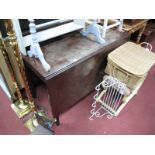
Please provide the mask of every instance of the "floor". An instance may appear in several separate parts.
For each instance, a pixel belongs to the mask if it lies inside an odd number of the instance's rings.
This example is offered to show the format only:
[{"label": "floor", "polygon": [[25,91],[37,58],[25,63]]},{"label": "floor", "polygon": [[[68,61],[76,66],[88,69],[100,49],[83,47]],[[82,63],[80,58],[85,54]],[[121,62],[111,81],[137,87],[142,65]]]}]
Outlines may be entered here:
[{"label": "floor", "polygon": [[[90,112],[93,99],[94,91],[89,95],[66,112],[60,116],[61,125],[59,126],[54,125],[55,134],[58,135],[99,135],[115,135],[113,134],[122,135],[126,135],[131,134],[135,135],[144,134],[146,135],[155,134],[155,66],[153,66],[150,71],[144,83],[140,89],[137,95],[133,98],[130,101],[117,117],[111,118],[113,119],[108,119],[104,117],[97,119],[95,117],[93,121],[89,120]],[[0,134],[4,134],[6,135],[11,134],[26,135],[31,133],[26,129],[21,121],[12,110],[10,107],[11,102],[9,100],[0,87]],[[47,98],[46,90],[42,84],[41,86],[37,87],[37,95],[36,104],[43,105],[51,116],[49,109],[49,104]],[[153,51],[155,51],[155,35],[147,40],[153,45]]]}]

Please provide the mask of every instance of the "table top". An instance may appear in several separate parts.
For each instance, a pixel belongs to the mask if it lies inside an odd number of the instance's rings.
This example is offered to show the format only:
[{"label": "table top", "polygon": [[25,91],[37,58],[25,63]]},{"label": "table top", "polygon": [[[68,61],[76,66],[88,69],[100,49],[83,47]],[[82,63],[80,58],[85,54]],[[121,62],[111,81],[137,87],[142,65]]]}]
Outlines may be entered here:
[{"label": "table top", "polygon": [[91,36],[87,38],[83,36],[78,32],[74,33],[76,32],[70,34],[63,38],[57,41],[52,42],[42,47],[41,47],[44,54],[45,60],[50,64],[51,68],[52,69],[48,72],[45,71],[38,59],[33,58],[30,58],[26,56],[22,56],[25,61],[31,68],[41,79],[46,80],[47,80],[55,76],[80,63],[96,54],[100,52],[105,51],[109,48],[110,48],[111,44],[116,42],[117,41],[125,39],[129,37],[130,36],[126,33],[122,32],[118,32],[117,30],[109,30],[106,35],[106,42],[102,45],[95,42],[93,37]]},{"label": "table top", "polygon": [[131,24],[125,24],[124,22],[123,26],[123,30],[127,31],[127,32],[131,31],[131,30],[143,25],[145,23],[149,20],[147,19],[143,19],[141,20],[137,20],[137,22],[134,22],[136,23],[129,25]]}]

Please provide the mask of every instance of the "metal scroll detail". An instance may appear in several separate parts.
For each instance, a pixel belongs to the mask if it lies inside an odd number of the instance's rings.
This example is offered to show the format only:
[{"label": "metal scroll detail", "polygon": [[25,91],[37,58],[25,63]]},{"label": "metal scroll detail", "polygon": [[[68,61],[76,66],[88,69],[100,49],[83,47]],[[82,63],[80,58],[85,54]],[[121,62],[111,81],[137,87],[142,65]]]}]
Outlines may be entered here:
[{"label": "metal scroll detail", "polygon": [[95,89],[97,92],[94,96],[94,98],[93,96],[94,102],[92,104],[92,110],[90,111],[91,115],[89,119],[92,120],[93,120],[94,115],[96,117],[101,117],[108,114],[109,113],[104,111],[104,113],[101,112],[101,111],[103,108],[101,105],[98,109],[97,107],[97,103],[96,98],[98,97],[101,90],[101,87],[102,83],[101,83],[99,84],[95,87]]},{"label": "metal scroll detail", "polygon": [[117,79],[112,77],[113,76],[105,76],[102,82],[96,86],[95,90],[98,92],[94,95],[94,101],[92,104],[92,110],[90,111],[91,115],[89,119],[92,120],[93,120],[93,117],[101,117],[105,115],[107,115],[107,118],[112,118],[112,117],[117,115],[117,111],[122,103],[123,99],[124,96],[127,90],[127,88],[125,84],[121,82]]}]

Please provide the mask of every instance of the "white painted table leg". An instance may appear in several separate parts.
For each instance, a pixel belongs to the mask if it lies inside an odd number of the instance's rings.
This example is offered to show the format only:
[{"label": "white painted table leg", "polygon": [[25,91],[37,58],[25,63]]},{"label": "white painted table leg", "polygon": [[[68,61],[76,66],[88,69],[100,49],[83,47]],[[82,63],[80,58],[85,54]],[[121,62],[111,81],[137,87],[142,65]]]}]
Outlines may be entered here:
[{"label": "white painted table leg", "polygon": [[102,32],[102,37],[105,38],[107,29],[108,21],[108,19],[104,19],[103,31]]},{"label": "white painted table leg", "polygon": [[34,55],[34,57],[39,59],[42,65],[46,71],[48,71],[52,68],[50,66],[46,61],[43,54],[37,39],[36,28],[36,24],[35,26],[34,20],[29,20],[30,24],[29,23],[30,30],[32,41],[30,47],[30,51],[28,51],[28,55],[29,57],[33,57]]}]

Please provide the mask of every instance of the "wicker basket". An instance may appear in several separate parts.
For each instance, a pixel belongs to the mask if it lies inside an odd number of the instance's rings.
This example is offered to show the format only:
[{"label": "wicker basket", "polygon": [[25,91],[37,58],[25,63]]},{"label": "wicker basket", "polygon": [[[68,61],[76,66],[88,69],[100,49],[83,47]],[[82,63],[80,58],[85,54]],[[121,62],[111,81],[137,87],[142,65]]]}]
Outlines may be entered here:
[{"label": "wicker basket", "polygon": [[147,50],[141,46],[131,42],[128,42],[126,43],[115,50],[108,55],[108,63],[105,70],[106,73],[109,74],[125,83],[131,89],[135,89],[138,85],[144,81],[147,74],[150,69],[155,62],[155,54],[152,52],[145,51]]}]

